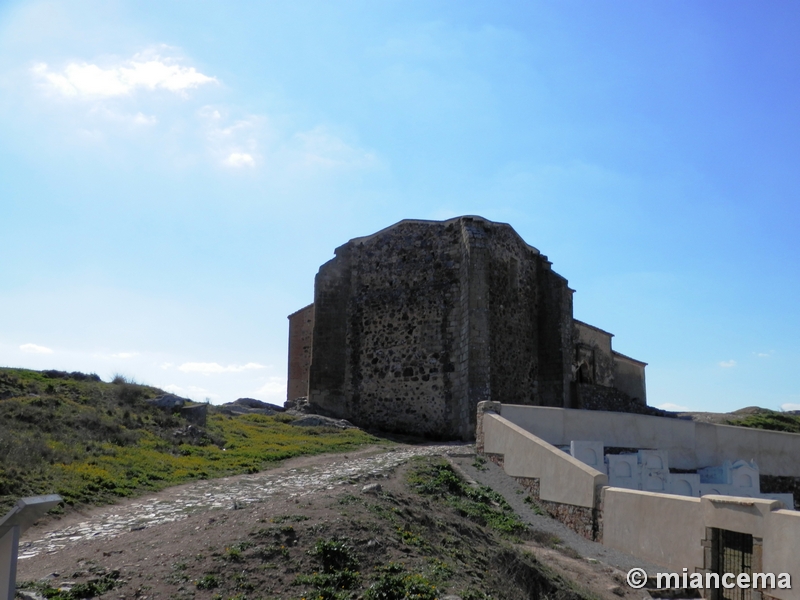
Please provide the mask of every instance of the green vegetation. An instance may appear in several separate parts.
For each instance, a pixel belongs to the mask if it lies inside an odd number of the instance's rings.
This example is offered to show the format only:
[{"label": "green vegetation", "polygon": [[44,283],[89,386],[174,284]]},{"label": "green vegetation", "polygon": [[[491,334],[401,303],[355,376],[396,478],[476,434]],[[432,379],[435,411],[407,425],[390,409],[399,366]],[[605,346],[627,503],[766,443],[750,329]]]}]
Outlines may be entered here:
[{"label": "green vegetation", "polygon": [[321,564],[325,573],[333,573],[342,570],[346,570],[355,569],[358,565],[357,559],[353,551],[346,542],[338,540],[319,540],[309,552],[309,555],[316,557]]},{"label": "green vegetation", "polygon": [[473,487],[459,477],[446,461],[440,460],[433,462],[419,461],[417,468],[410,471],[409,480],[411,487],[421,494],[434,496],[443,500],[462,514],[481,524],[506,534],[521,534],[527,530],[525,523],[521,521],[511,507],[502,496],[485,486]]},{"label": "green vegetation", "polygon": [[760,412],[740,419],[729,420],[727,424],[738,426],[777,431],[795,433],[800,433],[800,415],[795,415],[771,411],[764,409]]},{"label": "green vegetation", "polygon": [[113,589],[117,583],[120,574],[119,571],[113,571],[98,577],[94,578],[82,583],[77,584],[68,589],[57,589],[52,587],[45,583],[39,582],[22,582],[16,587],[20,588],[32,589],[48,600],[78,600],[95,597],[103,594]]},{"label": "green vegetation", "polygon": [[0,511],[4,511],[20,497],[51,493],[59,493],[68,505],[107,503],[117,499],[197,479],[207,479],[242,473],[254,473],[294,456],[347,450],[380,440],[356,429],[344,430],[322,427],[295,427],[289,424],[293,418],[284,414],[269,416],[253,414],[233,417],[220,414],[210,407],[206,426],[191,425],[178,415],[152,406],[145,401],[165,393],[161,390],[116,377],[113,383],[104,383],[95,375],[49,371],[41,372],[19,369],[0,369]]},{"label": "green vegetation", "polygon": [[196,587],[199,589],[213,589],[219,587],[219,580],[217,576],[213,574],[206,574],[200,579],[196,583]]},{"label": "green vegetation", "polygon": [[415,573],[407,574],[401,564],[392,563],[385,568],[376,581],[370,587],[365,594],[365,600],[437,600],[439,596],[439,592],[434,584],[421,574]]}]

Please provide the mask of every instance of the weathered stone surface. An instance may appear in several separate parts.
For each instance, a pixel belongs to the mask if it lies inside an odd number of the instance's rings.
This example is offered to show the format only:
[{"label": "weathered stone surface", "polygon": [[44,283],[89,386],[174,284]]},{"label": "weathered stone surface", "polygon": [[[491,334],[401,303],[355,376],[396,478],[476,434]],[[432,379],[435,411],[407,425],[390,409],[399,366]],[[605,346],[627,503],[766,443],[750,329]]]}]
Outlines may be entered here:
[{"label": "weathered stone surface", "polygon": [[276,414],[277,411],[269,408],[260,409],[254,408],[249,408],[244,406],[236,405],[232,403],[217,406],[215,409],[224,414],[231,415],[258,414],[267,415],[267,416]]},{"label": "weathered stone surface", "polygon": [[290,324],[288,403],[307,395],[311,412],[349,419],[361,427],[449,439],[473,439],[475,432],[477,402],[488,400],[553,407],[579,407],[575,377],[586,376],[588,382],[613,389],[614,361],[609,334],[572,320],[572,292],[566,279],[554,272],[547,257],[528,244],[507,224],[495,223],[479,217],[467,216],[443,221],[405,220],[370,236],[353,239],[335,250],[336,257],[321,267],[315,281],[314,303],[289,316]]},{"label": "weathered stone surface", "polygon": [[180,407],[180,413],[181,417],[194,424],[201,426],[205,426],[207,421],[208,408],[208,404],[196,404],[194,405],[185,406]]},{"label": "weathered stone surface", "polygon": [[217,406],[216,409],[224,414],[236,415],[245,414],[257,414],[272,415],[279,412],[283,412],[285,408],[277,405],[250,398],[240,398],[235,401]]},{"label": "weathered stone surface", "polygon": [[242,406],[253,409],[265,409],[277,412],[282,412],[285,407],[251,398],[240,398],[231,403],[232,405]]},{"label": "weathered stone surface", "polygon": [[165,409],[176,409],[185,405],[189,400],[173,394],[165,394],[155,398],[147,400],[148,403],[154,406]]},{"label": "weathered stone surface", "polygon": [[[598,540],[598,513],[596,509],[589,508],[543,500],[540,497],[540,483],[539,478],[513,477],[521,486],[526,489],[531,498],[551,516],[565,524],[577,533],[590,540]],[[497,463],[497,456],[489,457]]]},{"label": "weathered stone surface", "polygon": [[287,391],[287,401],[292,401],[299,397],[308,395],[308,379],[311,361],[311,353],[314,325],[314,305],[312,304],[288,316],[290,323],[289,346],[289,361]]}]

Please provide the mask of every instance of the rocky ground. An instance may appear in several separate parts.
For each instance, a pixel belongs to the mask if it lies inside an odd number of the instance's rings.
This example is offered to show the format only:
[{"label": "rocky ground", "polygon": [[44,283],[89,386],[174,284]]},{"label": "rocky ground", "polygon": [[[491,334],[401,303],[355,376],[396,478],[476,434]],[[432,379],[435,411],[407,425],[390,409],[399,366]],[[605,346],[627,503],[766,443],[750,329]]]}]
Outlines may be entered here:
[{"label": "rocky ground", "polygon": [[[399,445],[392,448],[372,448],[345,455],[326,455],[293,459],[275,470],[176,487],[142,498],[46,522],[26,532],[21,543],[18,579],[31,595],[62,588],[63,599],[96,596],[116,599],[187,598],[223,600],[311,598],[404,598],[390,594],[392,585],[417,590],[415,597],[474,600],[548,597],[561,600],[633,598],[648,598],[647,592],[631,590],[624,583],[624,573],[632,566],[653,567],[583,539],[551,519],[537,515],[525,501],[521,489],[492,464],[476,462],[471,445]],[[446,457],[460,473],[500,492],[530,528],[526,534],[511,536],[498,535],[436,498],[423,497],[411,490],[407,478],[410,460],[419,457]]]}]

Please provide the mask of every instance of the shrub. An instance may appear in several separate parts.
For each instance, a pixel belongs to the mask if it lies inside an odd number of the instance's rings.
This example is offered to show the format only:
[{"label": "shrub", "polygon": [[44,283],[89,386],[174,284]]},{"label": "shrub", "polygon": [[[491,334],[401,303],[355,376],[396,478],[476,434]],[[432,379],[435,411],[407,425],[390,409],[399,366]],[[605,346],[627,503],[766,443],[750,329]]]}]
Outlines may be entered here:
[{"label": "shrub", "polygon": [[309,554],[317,558],[321,563],[325,573],[332,573],[343,570],[355,570],[358,566],[358,561],[352,550],[345,542],[336,540],[319,540],[309,552]]}]

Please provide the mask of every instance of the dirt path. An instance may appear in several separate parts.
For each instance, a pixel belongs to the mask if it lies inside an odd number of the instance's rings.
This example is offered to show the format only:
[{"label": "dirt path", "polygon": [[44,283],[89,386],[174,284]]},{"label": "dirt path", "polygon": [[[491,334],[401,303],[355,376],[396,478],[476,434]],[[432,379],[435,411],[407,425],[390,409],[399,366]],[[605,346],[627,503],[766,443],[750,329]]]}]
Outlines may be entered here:
[{"label": "dirt path", "polygon": [[[605,600],[650,598],[647,592],[630,590],[624,583],[624,573],[631,564],[650,567],[633,558],[580,538],[557,521],[534,514],[523,501],[524,496],[516,482],[490,463],[478,469],[474,463],[474,446],[462,444],[420,446],[371,447],[355,452],[295,458],[278,468],[261,473],[186,484],[112,506],[96,508],[42,524],[28,531],[21,542],[18,581],[39,580],[61,588],[113,571],[122,572],[121,583],[104,597],[134,600],[165,598],[207,600],[214,594],[201,592],[195,583],[207,573],[213,561],[220,562],[220,548],[235,547],[258,522],[268,525],[276,515],[290,515],[300,512],[316,527],[346,526],[345,511],[350,503],[335,503],[335,498],[359,493],[369,479],[380,478],[381,484],[400,497],[403,493],[394,471],[414,456],[446,455],[466,475],[502,493],[522,518],[539,534],[524,544],[527,550],[556,572]],[[392,545],[390,535],[379,537],[376,548]],[[268,571],[274,575],[292,581],[297,576]],[[295,573],[296,564],[286,573]]]},{"label": "dirt path", "polygon": [[184,519],[192,515],[214,510],[236,508],[280,496],[289,499],[305,496],[324,489],[332,489],[338,485],[381,476],[413,456],[441,454],[461,448],[471,448],[462,444],[414,446],[399,445],[391,448],[371,447],[346,454],[333,454],[299,457],[288,461],[281,467],[252,475],[242,475],[219,479],[200,481],[169,488],[153,494],[121,502],[115,505],[95,508],[73,513],[59,520],[50,520],[25,531],[19,547],[20,573],[24,575],[26,564],[42,553],[51,554],[82,544],[89,540],[112,538],[131,532]]}]

